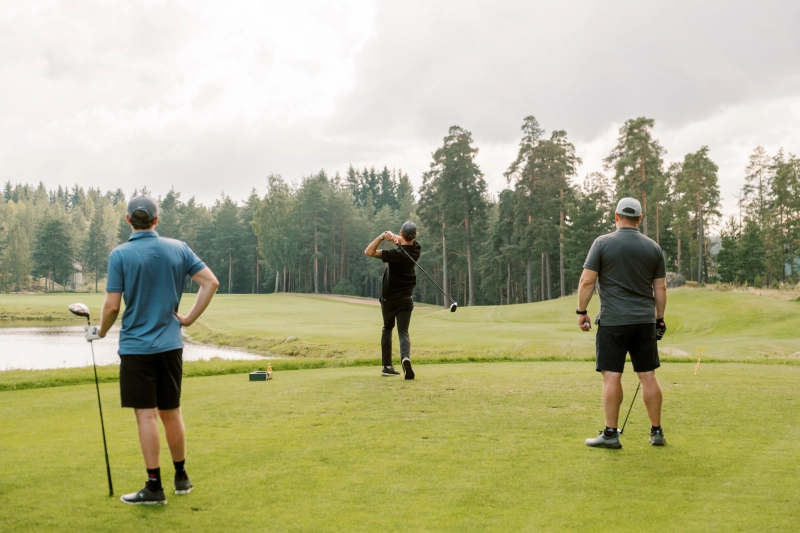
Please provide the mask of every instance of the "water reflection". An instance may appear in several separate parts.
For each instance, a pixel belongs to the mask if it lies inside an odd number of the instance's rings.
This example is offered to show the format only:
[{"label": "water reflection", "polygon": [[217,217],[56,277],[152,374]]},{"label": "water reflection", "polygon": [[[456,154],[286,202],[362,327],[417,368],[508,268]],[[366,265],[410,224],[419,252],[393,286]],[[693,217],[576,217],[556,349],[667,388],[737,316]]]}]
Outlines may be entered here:
[{"label": "water reflection", "polygon": [[[0,371],[15,369],[49,369],[89,366],[93,363],[90,346],[83,337],[84,331],[82,326],[67,326],[65,327],[20,327],[0,328]],[[215,357],[233,360],[262,360],[267,358],[246,352],[187,342],[184,351],[184,361],[207,360]],[[108,365],[119,364],[120,360],[118,354],[119,328],[114,328],[105,339],[93,343],[95,358],[98,365]]]}]

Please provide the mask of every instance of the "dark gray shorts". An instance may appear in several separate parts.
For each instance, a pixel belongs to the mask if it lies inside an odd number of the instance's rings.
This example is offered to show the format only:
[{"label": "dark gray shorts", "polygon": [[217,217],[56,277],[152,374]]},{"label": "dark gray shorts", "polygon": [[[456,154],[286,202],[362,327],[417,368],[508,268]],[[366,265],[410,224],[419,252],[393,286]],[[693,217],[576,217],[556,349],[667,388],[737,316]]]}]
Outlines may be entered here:
[{"label": "dark gray shorts", "polygon": [[120,355],[120,387],[122,407],[141,409],[157,408],[161,410],[170,410],[180,407],[182,376],[182,356],[183,348],[155,354],[131,355]]},{"label": "dark gray shorts", "polygon": [[657,347],[655,323],[614,326],[599,326],[596,338],[596,370],[623,373],[627,353],[630,353],[632,365],[635,372],[648,372],[661,367]]}]

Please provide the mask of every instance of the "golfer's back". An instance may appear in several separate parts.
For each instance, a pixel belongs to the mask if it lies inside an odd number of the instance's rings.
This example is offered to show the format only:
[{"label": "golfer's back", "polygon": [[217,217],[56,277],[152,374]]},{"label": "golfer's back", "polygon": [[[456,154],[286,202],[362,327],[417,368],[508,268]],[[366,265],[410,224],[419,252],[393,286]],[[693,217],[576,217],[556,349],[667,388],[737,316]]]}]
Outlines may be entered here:
[{"label": "golfer's back", "polygon": [[598,324],[606,326],[648,323],[655,323],[655,302],[653,292],[653,280],[666,277],[665,264],[662,252],[658,244],[642,234],[635,228],[621,227],[616,232],[597,238],[593,244],[583,267],[598,272],[599,291],[601,303],[601,311],[597,318]]},{"label": "golfer's back", "polygon": [[183,344],[180,333],[180,323],[174,315],[178,308],[186,275],[195,275],[206,266],[182,241],[160,237],[153,230],[134,232],[128,241],[113,250],[109,259],[107,292],[119,292],[123,294],[125,305],[120,334],[120,354],[152,354],[182,348]]}]

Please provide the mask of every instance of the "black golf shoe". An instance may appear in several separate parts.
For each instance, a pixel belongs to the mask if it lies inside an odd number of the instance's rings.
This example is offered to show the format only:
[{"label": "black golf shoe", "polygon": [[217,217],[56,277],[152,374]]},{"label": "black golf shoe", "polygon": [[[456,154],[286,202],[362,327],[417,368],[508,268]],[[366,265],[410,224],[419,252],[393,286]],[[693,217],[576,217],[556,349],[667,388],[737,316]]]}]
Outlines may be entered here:
[{"label": "black golf shoe", "polygon": [[394,369],[393,366],[384,366],[381,375],[389,377],[402,375],[401,374],[401,373]]},{"label": "black golf shoe", "polygon": [[401,362],[404,374],[406,380],[413,380],[415,376],[411,363],[409,358],[404,358]]},{"label": "black golf shoe", "polygon": [[600,431],[599,436],[594,438],[589,438],[585,440],[585,445],[592,447],[600,447],[612,449],[618,449],[623,448],[619,440],[619,435],[618,431],[613,437],[607,437],[603,431]]},{"label": "black golf shoe", "polygon": [[158,491],[152,491],[145,487],[138,492],[124,495],[120,498],[121,502],[132,505],[165,505],[167,502],[163,489]]},{"label": "black golf shoe", "polygon": [[649,440],[653,446],[665,446],[666,442],[662,429],[652,429],[651,427],[651,432]]},{"label": "black golf shoe", "polygon": [[193,490],[193,486],[188,476],[184,471],[183,476],[175,475],[174,483],[175,495],[183,495],[188,494]]}]

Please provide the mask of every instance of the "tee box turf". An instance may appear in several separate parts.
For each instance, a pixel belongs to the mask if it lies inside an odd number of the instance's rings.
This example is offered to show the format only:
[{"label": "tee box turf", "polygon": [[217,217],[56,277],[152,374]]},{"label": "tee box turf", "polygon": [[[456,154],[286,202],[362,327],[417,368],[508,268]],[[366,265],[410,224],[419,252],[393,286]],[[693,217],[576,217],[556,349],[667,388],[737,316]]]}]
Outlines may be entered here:
[{"label": "tee box turf", "polygon": [[249,374],[249,381],[266,381],[273,376],[269,375],[268,371],[254,371]]}]

